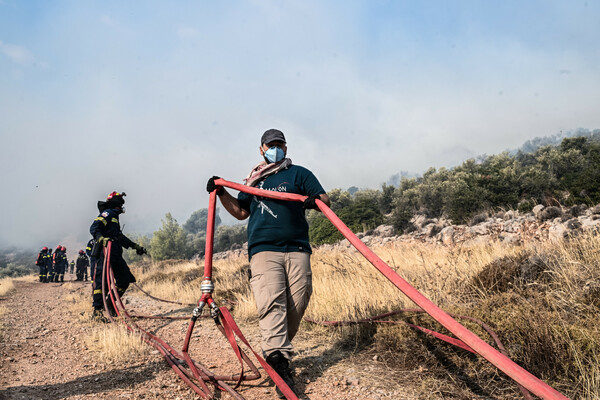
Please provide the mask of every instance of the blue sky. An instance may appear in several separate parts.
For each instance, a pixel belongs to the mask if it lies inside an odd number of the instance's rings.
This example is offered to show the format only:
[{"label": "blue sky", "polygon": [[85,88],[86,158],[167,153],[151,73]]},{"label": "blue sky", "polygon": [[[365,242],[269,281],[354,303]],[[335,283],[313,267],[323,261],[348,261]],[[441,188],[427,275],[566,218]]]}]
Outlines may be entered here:
[{"label": "blue sky", "polygon": [[273,126],[285,132],[292,161],[313,170],[326,189],[350,187],[377,188],[397,171],[421,172],[430,167],[455,166],[467,158],[518,147],[528,139],[581,128],[600,129],[600,1],[180,1],[30,1],[0,0],[0,86],[1,184],[6,195],[0,199],[1,209],[10,211],[0,232],[0,245],[31,243],[36,246],[60,239],[77,244],[87,237],[87,229],[96,212],[95,202],[113,190],[127,191],[126,234],[156,230],[167,211],[183,223],[194,210],[207,206],[205,181],[214,174],[239,182],[257,161],[260,134]]}]

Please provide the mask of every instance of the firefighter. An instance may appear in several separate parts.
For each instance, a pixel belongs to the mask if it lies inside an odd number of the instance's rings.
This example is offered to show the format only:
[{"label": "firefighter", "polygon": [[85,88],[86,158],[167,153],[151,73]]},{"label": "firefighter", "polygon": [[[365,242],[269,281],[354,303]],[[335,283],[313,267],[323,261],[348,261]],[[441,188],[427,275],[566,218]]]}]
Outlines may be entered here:
[{"label": "firefighter", "polygon": [[56,249],[55,248],[54,253],[52,256],[51,270],[49,274],[49,282],[58,282],[59,270],[61,262],[62,255],[61,252],[62,246],[58,245]]},{"label": "firefighter", "polygon": [[[134,248],[139,255],[146,253],[146,249],[127,238],[121,231],[119,220],[119,215],[125,212],[124,201],[125,193],[119,193],[115,191],[108,195],[106,201],[98,201],[99,214],[90,227],[90,232],[97,243],[91,254],[99,253],[97,264],[93,278],[93,312],[92,319],[104,322],[107,321],[103,314],[104,304],[102,296],[102,287],[104,260],[104,253],[96,250],[100,246],[107,247],[109,241],[113,242],[109,261],[113,271],[118,293],[122,296],[130,284],[136,281],[122,255],[124,248]],[[114,315],[114,308],[108,298],[109,308],[108,312]]]},{"label": "firefighter", "polygon": [[74,273],[75,267],[75,261],[71,260],[69,264],[69,268],[70,272],[68,273],[72,274]]},{"label": "firefighter", "polygon": [[66,248],[65,246],[61,246],[61,252],[59,265],[58,270],[57,269],[58,274],[55,279],[56,282],[64,282],[64,275],[68,268],[68,261],[66,253]]},{"label": "firefighter", "polygon": [[50,282],[50,279],[53,268],[53,255],[52,250],[50,247],[46,247],[48,248],[46,260],[46,278],[44,282],[46,283]]},{"label": "firefighter", "polygon": [[89,261],[87,256],[84,251],[85,250],[80,250],[79,253],[76,264],[76,280],[79,281],[85,280],[86,282],[88,277],[87,268],[89,265]]},{"label": "firefighter", "polygon": [[97,263],[97,257],[93,257],[92,254],[92,250],[95,244],[95,240],[93,238],[88,241],[88,242],[86,246],[85,252],[89,259],[90,267],[90,280],[93,287],[95,274],[95,270]]},{"label": "firefighter", "polygon": [[45,282],[46,280],[47,272],[48,266],[47,268],[48,247],[43,247],[39,253],[36,262],[37,267],[38,265],[39,271],[39,281],[41,282]]}]

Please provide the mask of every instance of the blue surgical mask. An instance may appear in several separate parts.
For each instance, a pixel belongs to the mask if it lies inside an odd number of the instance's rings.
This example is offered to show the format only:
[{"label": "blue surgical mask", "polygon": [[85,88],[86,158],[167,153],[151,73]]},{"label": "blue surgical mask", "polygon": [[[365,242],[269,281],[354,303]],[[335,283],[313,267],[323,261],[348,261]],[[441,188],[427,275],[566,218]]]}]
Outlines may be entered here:
[{"label": "blue surgical mask", "polygon": [[266,151],[264,152],[264,156],[270,164],[271,163],[275,163],[280,161],[284,159],[285,155],[284,151],[281,148],[277,147],[271,147]]}]

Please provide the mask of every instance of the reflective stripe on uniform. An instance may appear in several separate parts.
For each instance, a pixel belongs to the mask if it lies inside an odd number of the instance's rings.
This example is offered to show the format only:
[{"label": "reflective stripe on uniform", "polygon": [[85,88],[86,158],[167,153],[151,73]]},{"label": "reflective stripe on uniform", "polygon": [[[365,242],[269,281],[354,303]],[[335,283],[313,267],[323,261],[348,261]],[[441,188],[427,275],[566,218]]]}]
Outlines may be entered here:
[{"label": "reflective stripe on uniform", "polygon": [[93,294],[102,294],[102,290],[100,289],[95,289],[93,292]]},{"label": "reflective stripe on uniform", "polygon": [[116,223],[120,222],[118,220],[118,219],[113,217],[111,220],[111,222]]},{"label": "reflective stripe on uniform", "polygon": [[105,226],[107,225],[107,221],[102,217],[98,217],[94,220],[97,221],[101,221]]}]

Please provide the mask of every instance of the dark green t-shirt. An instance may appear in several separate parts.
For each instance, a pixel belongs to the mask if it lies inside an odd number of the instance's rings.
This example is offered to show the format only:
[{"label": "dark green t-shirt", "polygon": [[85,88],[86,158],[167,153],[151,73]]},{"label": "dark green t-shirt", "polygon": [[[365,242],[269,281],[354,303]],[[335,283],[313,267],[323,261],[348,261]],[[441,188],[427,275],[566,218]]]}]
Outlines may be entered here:
[{"label": "dark green t-shirt", "polygon": [[[302,202],[277,200],[254,196],[240,191],[238,195],[238,201],[241,207],[250,213],[250,217],[248,225],[248,251],[250,259],[254,254],[263,251],[294,252],[300,251],[311,252],[309,243],[308,226],[303,207]],[[326,193],[313,173],[301,166],[292,165],[287,168],[267,177],[254,186],[260,189],[280,192],[300,194],[308,196],[324,194]]]}]

